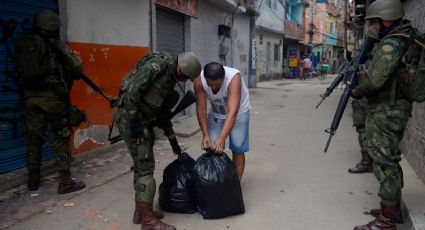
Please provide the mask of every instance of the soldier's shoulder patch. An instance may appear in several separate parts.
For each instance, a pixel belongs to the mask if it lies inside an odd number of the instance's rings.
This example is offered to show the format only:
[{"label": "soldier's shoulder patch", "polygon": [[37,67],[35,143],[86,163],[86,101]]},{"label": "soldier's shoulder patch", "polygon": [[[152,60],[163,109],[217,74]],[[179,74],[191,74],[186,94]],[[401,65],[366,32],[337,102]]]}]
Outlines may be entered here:
[{"label": "soldier's shoulder patch", "polygon": [[151,68],[155,71],[159,71],[160,69],[160,65],[156,63],[152,63],[151,66]]},{"label": "soldier's shoulder patch", "polygon": [[397,39],[389,38],[387,40],[386,38],[383,42],[384,45],[388,45],[396,47],[400,46],[400,44],[398,40]]},{"label": "soldier's shoulder patch", "polygon": [[384,51],[382,52],[389,54],[393,52],[394,51],[394,47],[388,44],[384,44],[381,49]]}]

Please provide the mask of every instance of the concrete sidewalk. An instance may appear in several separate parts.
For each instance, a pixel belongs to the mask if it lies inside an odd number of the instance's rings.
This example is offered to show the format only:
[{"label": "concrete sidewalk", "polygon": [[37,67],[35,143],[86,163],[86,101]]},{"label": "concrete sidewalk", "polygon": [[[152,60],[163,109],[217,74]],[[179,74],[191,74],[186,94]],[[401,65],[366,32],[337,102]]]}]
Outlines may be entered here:
[{"label": "concrete sidewalk", "polygon": [[[250,89],[251,101],[251,134],[250,139],[251,149],[247,156],[246,169],[242,184],[246,209],[246,214],[215,220],[203,220],[199,214],[186,215],[167,213],[164,220],[180,229],[281,229],[298,230],[313,229],[352,229],[355,225],[368,223],[373,218],[362,213],[379,205],[378,184],[373,174],[351,175],[346,171],[360,159],[360,152],[351,118],[351,106],[348,107],[336,135],[332,141],[328,153],[323,154],[323,148],[328,136],[322,131],[329,126],[341,92],[337,90],[322,105],[317,111],[314,108],[319,99],[318,95],[327,87],[332,79],[321,81],[314,79],[308,81],[290,80],[260,82],[257,89]],[[123,142],[112,149],[81,161],[73,167],[74,176],[87,182],[88,188],[74,194],[58,195],[56,174],[43,178],[41,189],[35,193],[27,192],[25,185],[0,194],[0,225],[0,229],[141,229],[131,221],[134,204],[134,192],[132,186],[132,175],[128,168],[133,165]],[[397,227],[399,229],[424,229],[425,211],[425,187],[405,160],[401,162],[404,170],[405,185],[403,197],[410,215],[408,223]],[[201,137],[195,116],[175,123],[175,129],[179,132],[185,131],[187,135],[181,134],[178,140],[182,145],[188,147],[187,152],[195,159],[201,154],[200,145]],[[167,140],[162,138],[158,140],[155,149],[157,164],[155,175],[158,186],[162,180],[162,171],[174,158]]]}]

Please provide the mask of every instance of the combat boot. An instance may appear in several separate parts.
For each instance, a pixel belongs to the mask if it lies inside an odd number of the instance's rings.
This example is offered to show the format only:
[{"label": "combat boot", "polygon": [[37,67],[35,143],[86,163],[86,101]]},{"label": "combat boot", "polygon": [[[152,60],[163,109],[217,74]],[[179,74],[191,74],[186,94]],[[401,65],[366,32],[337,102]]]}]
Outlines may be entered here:
[{"label": "combat boot", "polygon": [[366,225],[363,225],[357,226],[353,229],[355,230],[396,230],[395,217],[396,205],[387,205],[382,202],[381,201],[380,207],[381,205],[381,210],[380,214],[376,217],[376,219]]},{"label": "combat boot", "polygon": [[372,159],[366,151],[362,151],[364,152],[361,152],[362,156],[362,158],[360,162],[356,164],[353,168],[348,169],[348,172],[351,173],[356,174],[365,173],[369,173],[373,172],[372,165]]},{"label": "combat boot", "polygon": [[156,217],[153,211],[153,205],[151,204],[141,204],[141,210],[142,222],[141,229],[144,230],[177,230],[174,226],[166,224]]},{"label": "combat boot", "polygon": [[29,191],[35,191],[39,189],[40,183],[40,171],[39,169],[37,170],[29,170],[28,177],[27,187]]},{"label": "combat boot", "polygon": [[70,170],[60,171],[60,177],[61,175],[60,182],[58,188],[58,193],[61,194],[71,193],[77,191],[84,189],[86,185],[85,184],[83,181],[76,181],[72,179],[70,174]]},{"label": "combat boot", "polygon": [[[141,224],[142,220],[142,215],[141,217],[142,210],[141,212],[142,206],[141,208],[142,204],[143,203],[135,201],[135,210],[133,216],[133,220],[132,220],[134,224]],[[154,214],[158,219],[162,219],[164,215],[163,214],[162,212],[158,211],[154,211]]]},{"label": "combat boot", "polygon": [[[400,201],[396,203],[395,218],[395,223],[398,224],[404,224],[405,221],[401,207],[401,203]],[[381,214],[381,210],[379,209],[371,209],[369,212],[369,214],[376,218],[378,216]]]}]

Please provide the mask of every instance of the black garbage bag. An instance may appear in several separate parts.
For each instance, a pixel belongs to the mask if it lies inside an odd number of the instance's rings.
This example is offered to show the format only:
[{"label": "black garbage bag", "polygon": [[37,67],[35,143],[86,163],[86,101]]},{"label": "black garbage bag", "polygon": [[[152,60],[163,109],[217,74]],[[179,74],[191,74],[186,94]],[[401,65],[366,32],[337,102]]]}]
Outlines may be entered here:
[{"label": "black garbage bag", "polygon": [[159,205],[162,210],[170,212],[184,213],[189,214],[197,212],[195,201],[195,190],[193,181],[194,169],[195,160],[188,155],[188,154],[184,152],[179,155],[178,159],[175,160],[167,166],[164,170],[163,177],[163,181],[159,187]]},{"label": "black garbage bag", "polygon": [[232,215],[241,214],[245,212],[245,208],[241,189],[234,164],[229,157],[225,153],[221,154],[216,154],[210,150],[199,157],[195,164],[195,171],[194,178],[196,193],[196,203],[198,211],[203,217],[205,219],[212,219],[221,218]]}]

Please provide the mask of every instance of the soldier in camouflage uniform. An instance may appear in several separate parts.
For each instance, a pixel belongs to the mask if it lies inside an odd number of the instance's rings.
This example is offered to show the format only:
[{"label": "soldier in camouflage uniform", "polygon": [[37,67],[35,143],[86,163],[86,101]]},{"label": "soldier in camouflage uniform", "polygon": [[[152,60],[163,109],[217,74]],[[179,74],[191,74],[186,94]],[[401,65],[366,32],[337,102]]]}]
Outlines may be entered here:
[{"label": "soldier in camouflage uniform", "polygon": [[362,157],[360,162],[356,164],[353,168],[348,169],[348,173],[367,173],[372,172],[372,160],[367,151],[365,143],[366,143],[366,135],[365,124],[367,111],[368,107],[366,97],[361,99],[357,99],[353,100],[352,104],[353,112],[353,126],[355,126],[358,134],[358,138],[361,149],[361,153]]},{"label": "soldier in camouflage uniform", "polygon": [[408,34],[413,29],[408,21],[402,19],[404,12],[402,4],[397,0],[377,0],[368,7],[366,13],[366,19],[374,30],[378,32],[380,40],[366,71],[364,77],[353,91],[353,97],[365,96],[368,100],[369,110],[366,119],[366,147],[373,160],[373,170],[380,184],[378,195],[381,199],[381,208],[377,215],[375,220],[366,225],[356,226],[354,230],[396,229],[396,216],[401,214],[400,204],[401,198],[401,190],[403,186],[403,173],[400,165],[401,155],[399,148],[399,142],[402,138],[406,124],[411,114],[412,103],[404,97],[397,83],[397,78],[406,71],[406,66],[402,63],[401,58],[407,49],[408,43],[407,39],[398,37],[386,37],[391,34],[403,32]]},{"label": "soldier in camouflage uniform", "polygon": [[146,230],[155,229],[175,229],[175,227],[159,221],[163,213],[153,212],[153,201],[156,190],[156,183],[153,175],[155,166],[153,148],[155,138],[152,126],[156,125],[164,130],[164,134],[168,137],[174,153],[179,155],[181,150],[175,137],[171,122],[169,117],[161,116],[161,111],[165,109],[176,85],[177,81],[185,81],[189,79],[193,80],[201,71],[201,66],[197,58],[193,53],[187,52],[178,55],[177,60],[174,60],[168,53],[153,53],[142,58],[125,77],[121,84],[117,111],[115,112],[114,119],[118,125],[119,131],[126,143],[134,162],[135,211],[133,218],[133,222],[137,224],[142,222],[142,229]]},{"label": "soldier in camouflage uniform", "polygon": [[75,181],[71,178],[70,169],[71,155],[69,145],[69,138],[73,132],[70,123],[70,116],[71,106],[69,94],[72,85],[72,81],[80,78],[83,72],[81,61],[75,57],[72,50],[64,43],[57,39],[58,30],[60,25],[59,17],[53,12],[46,10],[42,10],[37,13],[34,18],[34,33],[42,36],[52,49],[47,73],[41,82],[24,82],[24,105],[26,109],[26,121],[25,125],[26,129],[27,147],[27,166],[29,173],[29,177],[27,186],[30,191],[38,190],[40,183],[41,154],[42,146],[45,140],[46,131],[49,123],[53,134],[53,147],[55,154],[55,160],[60,176],[60,180],[58,189],[58,193],[62,194],[77,191],[83,189],[86,185],[81,181]]}]

